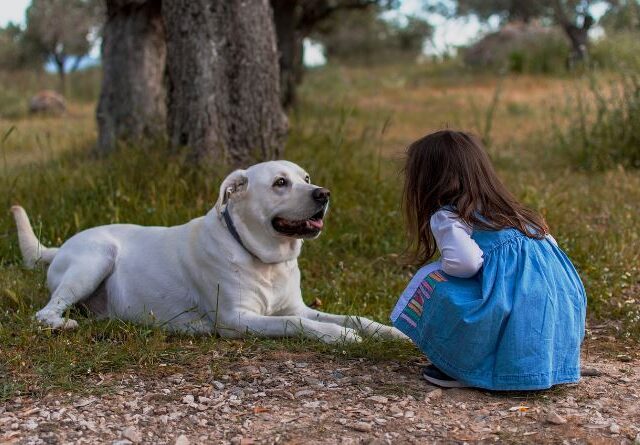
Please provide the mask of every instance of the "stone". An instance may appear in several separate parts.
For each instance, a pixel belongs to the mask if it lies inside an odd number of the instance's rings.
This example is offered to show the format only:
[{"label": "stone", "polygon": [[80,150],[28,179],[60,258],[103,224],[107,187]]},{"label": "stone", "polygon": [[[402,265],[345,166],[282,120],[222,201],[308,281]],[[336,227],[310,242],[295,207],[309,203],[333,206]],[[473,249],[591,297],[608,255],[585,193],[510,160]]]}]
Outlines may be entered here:
[{"label": "stone", "polygon": [[425,396],[425,400],[427,401],[432,400],[436,400],[442,397],[443,396],[443,392],[442,389],[438,388],[430,392]]},{"label": "stone", "polygon": [[356,422],[350,426],[356,431],[365,432],[371,432],[372,430],[372,426],[370,423],[364,422]]},{"label": "stone", "polygon": [[29,112],[33,114],[38,113],[57,115],[63,114],[66,110],[66,103],[64,97],[55,91],[48,90],[44,90],[35,94],[29,101]]},{"label": "stone", "polygon": [[610,425],[609,430],[612,434],[619,434],[621,430],[620,426],[614,422]]},{"label": "stone", "polygon": [[184,395],[183,400],[182,398],[183,403],[190,404],[194,403],[195,399],[193,395],[189,394],[185,396]]},{"label": "stone", "polygon": [[388,403],[388,399],[387,397],[374,395],[375,396],[371,396],[366,399],[367,400],[375,402],[375,403],[384,404]]},{"label": "stone", "polygon": [[131,426],[129,426],[123,430],[121,434],[123,438],[127,439],[133,443],[139,443],[142,439],[142,435],[135,427]]},{"label": "stone", "polygon": [[316,393],[315,392],[314,390],[300,390],[295,393],[295,398],[299,398],[312,395]]},{"label": "stone", "polygon": [[546,421],[552,424],[559,425],[568,423],[567,422],[567,420],[554,411],[553,411],[548,414]]},{"label": "stone", "polygon": [[190,445],[190,442],[188,438],[184,435],[179,435],[181,436],[178,436],[175,442],[175,445]]}]

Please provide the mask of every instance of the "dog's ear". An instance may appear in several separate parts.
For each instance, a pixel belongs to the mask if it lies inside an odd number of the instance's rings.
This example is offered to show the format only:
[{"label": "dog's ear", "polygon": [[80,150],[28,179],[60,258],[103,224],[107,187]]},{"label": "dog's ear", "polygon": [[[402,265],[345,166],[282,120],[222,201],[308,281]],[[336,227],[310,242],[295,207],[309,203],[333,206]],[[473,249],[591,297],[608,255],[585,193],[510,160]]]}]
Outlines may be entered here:
[{"label": "dog's ear", "polygon": [[237,196],[246,191],[248,186],[248,178],[245,170],[238,169],[228,175],[222,183],[220,187],[219,197],[216,206],[219,211],[221,211],[222,207],[226,204],[232,196]]}]

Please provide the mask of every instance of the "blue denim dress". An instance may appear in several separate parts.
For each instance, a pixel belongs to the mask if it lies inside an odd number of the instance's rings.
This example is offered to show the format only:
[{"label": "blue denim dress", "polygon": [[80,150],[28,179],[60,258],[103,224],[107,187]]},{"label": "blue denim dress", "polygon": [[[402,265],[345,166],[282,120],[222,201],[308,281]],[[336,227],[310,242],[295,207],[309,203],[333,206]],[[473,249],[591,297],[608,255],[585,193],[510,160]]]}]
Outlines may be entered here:
[{"label": "blue denim dress", "polygon": [[472,237],[483,251],[483,267],[474,277],[466,279],[450,276],[441,271],[437,262],[425,266],[418,271],[401,297],[391,317],[394,326],[410,337],[436,367],[450,376],[470,386],[492,390],[524,390],[545,389],[557,384],[577,382],[580,376],[580,347],[584,336],[586,307],[586,293],[577,272],[564,252],[548,239],[537,240],[527,237],[518,230],[508,229],[493,231],[473,229]]}]

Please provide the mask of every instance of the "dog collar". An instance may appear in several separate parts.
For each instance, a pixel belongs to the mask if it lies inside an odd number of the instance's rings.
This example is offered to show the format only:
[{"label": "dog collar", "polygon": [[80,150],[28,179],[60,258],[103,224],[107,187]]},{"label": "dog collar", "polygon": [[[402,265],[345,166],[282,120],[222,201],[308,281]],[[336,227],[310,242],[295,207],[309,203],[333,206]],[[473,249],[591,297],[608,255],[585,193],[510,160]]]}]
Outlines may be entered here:
[{"label": "dog collar", "polygon": [[253,255],[247,248],[242,241],[228,211],[228,204],[222,213],[224,219],[226,224],[229,231],[233,237],[240,245],[242,247],[248,252]]}]

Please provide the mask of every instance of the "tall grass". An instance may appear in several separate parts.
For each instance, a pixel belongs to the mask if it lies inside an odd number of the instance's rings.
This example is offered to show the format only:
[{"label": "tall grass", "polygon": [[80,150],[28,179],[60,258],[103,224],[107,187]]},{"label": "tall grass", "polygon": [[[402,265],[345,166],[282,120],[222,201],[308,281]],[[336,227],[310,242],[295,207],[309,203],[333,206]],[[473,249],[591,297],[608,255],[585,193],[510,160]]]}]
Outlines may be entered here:
[{"label": "tall grass", "polygon": [[559,151],[566,154],[571,165],[587,170],[603,170],[617,165],[628,168],[640,168],[640,74],[628,74],[605,83],[592,78],[589,88],[578,92],[573,101],[568,104],[563,111],[568,118],[568,126],[556,126],[556,138]]},{"label": "tall grass", "polygon": [[[9,119],[23,118],[27,115],[29,99],[37,92],[45,89],[58,90],[60,85],[57,77],[54,73],[28,71],[14,72],[6,72],[0,71],[0,118]],[[69,73],[67,77],[65,97],[68,101],[79,102],[92,102],[98,97],[101,74],[99,68],[90,68],[80,72]]]}]

